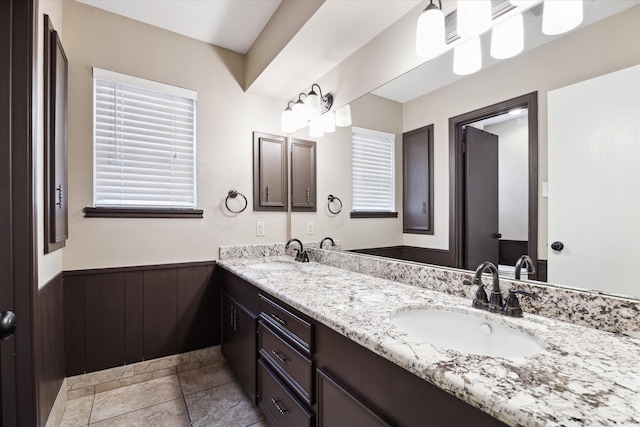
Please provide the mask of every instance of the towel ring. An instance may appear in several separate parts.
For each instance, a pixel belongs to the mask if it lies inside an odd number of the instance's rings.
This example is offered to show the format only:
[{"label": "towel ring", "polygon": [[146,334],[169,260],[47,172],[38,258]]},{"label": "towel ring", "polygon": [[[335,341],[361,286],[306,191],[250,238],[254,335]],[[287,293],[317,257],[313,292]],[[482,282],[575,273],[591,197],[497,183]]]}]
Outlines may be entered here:
[{"label": "towel ring", "polygon": [[[244,211],[247,207],[248,203],[246,197],[242,194],[232,189],[233,190],[229,190],[227,197],[225,199],[225,205],[228,210],[232,213],[238,214]],[[232,210],[229,206],[228,203],[229,198],[234,199],[238,196],[241,196],[244,200],[245,205],[241,210],[237,211]]]},{"label": "towel ring", "polygon": [[[342,209],[342,203],[340,199],[339,198],[332,195],[329,195],[328,198],[328,208],[329,212],[336,215],[340,213]],[[331,203],[333,202],[336,201],[339,203],[339,207],[337,211],[333,211],[331,208]]]}]

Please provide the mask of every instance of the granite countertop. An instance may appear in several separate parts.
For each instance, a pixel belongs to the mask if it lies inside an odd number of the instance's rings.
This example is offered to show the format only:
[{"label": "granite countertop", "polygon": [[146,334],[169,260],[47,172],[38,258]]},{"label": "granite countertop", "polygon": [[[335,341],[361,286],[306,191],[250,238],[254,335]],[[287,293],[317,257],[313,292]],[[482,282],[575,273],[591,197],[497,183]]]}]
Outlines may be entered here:
[{"label": "granite countertop", "polygon": [[[446,306],[456,310],[469,309],[471,300],[414,286],[378,278],[317,263],[294,263],[290,256],[220,260],[221,266],[357,343],[500,420],[512,426],[581,426],[640,425],[640,342],[631,338],[526,313],[524,318],[510,319],[501,315],[481,312],[493,321],[504,323],[533,335],[546,350],[542,353],[531,357],[510,359],[466,354],[436,347],[414,340],[391,324],[389,317],[396,312],[411,307]],[[262,270],[254,266],[266,262],[291,262],[293,267],[281,270]]]}]

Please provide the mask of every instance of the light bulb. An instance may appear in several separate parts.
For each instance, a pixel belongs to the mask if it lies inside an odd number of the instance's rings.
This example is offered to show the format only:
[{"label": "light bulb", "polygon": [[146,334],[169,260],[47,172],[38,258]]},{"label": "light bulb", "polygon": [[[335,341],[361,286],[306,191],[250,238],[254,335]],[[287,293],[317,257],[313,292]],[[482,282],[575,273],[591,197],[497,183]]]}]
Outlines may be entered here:
[{"label": "light bulb", "polygon": [[306,116],[309,120],[315,117],[319,117],[321,114],[321,105],[320,98],[312,89],[304,100]]},{"label": "light bulb", "polygon": [[292,109],[297,129],[301,129],[305,126],[307,122],[306,115],[306,108],[302,100],[298,99],[294,104]]},{"label": "light bulb", "polygon": [[583,20],[583,0],[546,0],[544,3],[542,23],[542,32],[547,35],[557,35],[568,31],[578,26]]},{"label": "light bulb", "polygon": [[349,104],[348,104],[335,111],[335,122],[336,126],[341,127],[346,127],[352,125],[351,113]]},{"label": "light bulb", "polygon": [[309,133],[310,137],[320,137],[324,136],[323,126],[323,122],[321,117],[316,117],[311,120],[309,126]]},{"label": "light bulb", "polygon": [[510,0],[510,2],[513,6],[520,7],[520,6],[524,7],[528,7],[540,2],[540,0]]},{"label": "light bulb", "polygon": [[335,115],[333,111],[328,111],[328,112],[324,114],[321,116],[323,131],[326,133],[330,133],[335,132],[336,128],[335,119]]},{"label": "light bulb", "polygon": [[480,38],[476,36],[461,44],[455,47],[454,52],[453,70],[455,74],[462,75],[466,75],[471,74],[479,70],[482,66]]},{"label": "light bulb", "polygon": [[476,36],[482,34],[490,28],[492,23],[491,0],[459,0],[457,11],[457,34],[462,38],[466,38]]},{"label": "light bulb", "polygon": [[281,128],[283,132],[288,134],[293,133],[297,131],[295,116],[291,108],[287,107],[283,112],[281,118]]},{"label": "light bulb", "polygon": [[490,53],[493,58],[500,59],[504,59],[513,57],[522,52],[524,45],[524,41],[523,18],[522,14],[518,14],[495,26],[492,30],[491,45]]},{"label": "light bulb", "polygon": [[420,16],[417,23],[416,42],[416,52],[420,57],[434,58],[444,51],[446,46],[445,41],[445,18],[443,13],[435,4],[430,4]]}]

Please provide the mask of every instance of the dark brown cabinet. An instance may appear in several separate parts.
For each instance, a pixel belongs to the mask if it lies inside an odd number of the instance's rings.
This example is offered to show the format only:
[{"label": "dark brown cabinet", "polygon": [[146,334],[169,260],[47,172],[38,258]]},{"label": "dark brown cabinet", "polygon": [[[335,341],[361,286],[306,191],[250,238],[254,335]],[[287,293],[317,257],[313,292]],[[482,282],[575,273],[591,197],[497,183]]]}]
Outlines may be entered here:
[{"label": "dark brown cabinet", "polygon": [[222,352],[231,367],[247,392],[256,403],[257,395],[257,316],[241,304],[225,293],[223,293],[222,302]]},{"label": "dark brown cabinet", "polygon": [[[497,427],[505,424],[376,354],[258,289],[230,272],[222,270],[222,288],[232,295],[223,294],[223,353],[244,384],[257,378],[257,403],[273,427],[314,426],[317,418],[318,427],[434,426],[455,427],[466,424],[481,427]],[[253,329],[256,322],[255,317],[247,307],[258,313],[258,342],[247,333],[246,338],[238,338],[243,316]]]},{"label": "dark brown cabinet", "polygon": [[287,211],[288,206],[287,171],[287,146],[285,137],[256,132],[253,132],[253,139],[254,194],[254,211]]},{"label": "dark brown cabinet", "polygon": [[415,234],[434,234],[433,203],[433,124],[403,134],[403,232]]},{"label": "dark brown cabinet", "polygon": [[392,427],[376,414],[328,373],[320,369],[318,371],[318,427]]},{"label": "dark brown cabinet", "polygon": [[50,253],[65,246],[65,242],[68,237],[68,189],[67,166],[67,101],[68,61],[58,34],[53,28],[50,19],[45,14],[44,65],[44,110],[45,164],[44,183],[45,201],[44,205],[45,225],[45,253]]},{"label": "dark brown cabinet", "polygon": [[316,212],[316,142],[292,138],[291,141],[291,187],[292,191],[291,206],[291,211],[301,211]]}]

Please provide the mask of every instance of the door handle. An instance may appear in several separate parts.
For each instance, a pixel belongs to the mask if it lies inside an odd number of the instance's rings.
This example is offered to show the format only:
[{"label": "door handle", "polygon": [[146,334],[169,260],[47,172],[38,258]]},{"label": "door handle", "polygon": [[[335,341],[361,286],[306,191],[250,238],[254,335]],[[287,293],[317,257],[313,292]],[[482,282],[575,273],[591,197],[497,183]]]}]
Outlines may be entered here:
[{"label": "door handle", "polygon": [[11,311],[7,310],[0,314],[0,339],[5,340],[12,336],[15,331],[17,326],[16,315]]},{"label": "door handle", "polygon": [[501,233],[494,233],[492,237],[498,239],[500,239],[502,237]]},{"label": "door handle", "polygon": [[559,252],[563,250],[564,246],[564,244],[563,243],[559,241],[555,241],[550,245],[553,250]]}]

